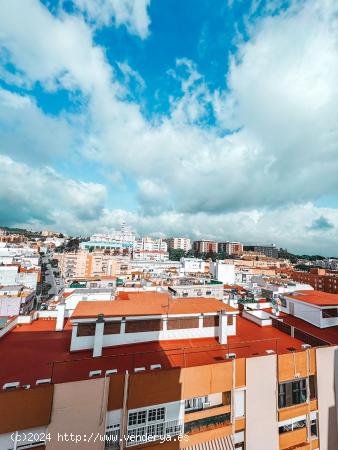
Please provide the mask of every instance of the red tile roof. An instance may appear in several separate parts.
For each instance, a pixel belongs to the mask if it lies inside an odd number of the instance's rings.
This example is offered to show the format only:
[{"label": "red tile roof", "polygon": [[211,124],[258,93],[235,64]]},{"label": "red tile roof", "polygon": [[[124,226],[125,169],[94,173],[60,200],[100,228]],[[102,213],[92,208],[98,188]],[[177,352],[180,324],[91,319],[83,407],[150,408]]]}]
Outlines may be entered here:
[{"label": "red tile roof", "polygon": [[285,297],[301,301],[305,303],[311,304],[317,306],[338,306],[338,294],[333,294],[315,290],[300,290],[290,294],[285,294]]}]

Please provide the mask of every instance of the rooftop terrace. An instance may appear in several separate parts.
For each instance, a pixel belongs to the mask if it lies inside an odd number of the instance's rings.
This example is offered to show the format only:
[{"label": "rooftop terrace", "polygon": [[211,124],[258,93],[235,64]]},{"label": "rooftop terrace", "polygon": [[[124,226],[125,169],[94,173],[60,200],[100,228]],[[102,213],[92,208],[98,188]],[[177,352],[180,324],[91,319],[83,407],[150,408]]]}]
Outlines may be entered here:
[{"label": "rooftop terrace", "polygon": [[85,379],[89,377],[89,371],[96,370],[102,370],[103,375],[106,370],[117,369],[121,374],[127,370],[133,372],[135,368],[142,367],[149,371],[151,365],[160,364],[162,369],[167,369],[181,367],[190,367],[224,362],[227,354],[235,352],[237,358],[265,355],[271,350],[279,354],[297,350],[301,350],[302,341],[291,337],[279,330],[269,326],[262,328],[243,318],[237,317],[237,335],[228,338],[228,344],[222,346],[213,338],[152,342],[111,347],[105,348],[101,357],[93,358],[91,351],[69,352],[71,338],[70,323],[66,322],[64,331],[55,332],[55,319],[38,319],[30,324],[18,326],[0,340],[1,367],[0,372],[0,387],[5,383],[19,381],[21,385],[29,384],[33,387],[37,380],[51,378],[53,383],[58,383]]}]

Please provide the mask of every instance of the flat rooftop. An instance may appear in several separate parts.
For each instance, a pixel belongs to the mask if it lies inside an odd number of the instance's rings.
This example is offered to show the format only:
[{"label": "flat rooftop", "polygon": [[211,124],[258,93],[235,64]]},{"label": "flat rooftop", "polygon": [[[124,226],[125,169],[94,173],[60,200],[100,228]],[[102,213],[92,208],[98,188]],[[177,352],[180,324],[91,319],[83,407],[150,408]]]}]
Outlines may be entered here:
[{"label": "flat rooftop", "polygon": [[66,323],[64,331],[55,332],[55,319],[38,319],[30,324],[17,326],[0,340],[1,367],[0,372],[0,387],[5,383],[19,381],[21,385],[29,384],[33,387],[38,379],[51,378],[53,383],[59,383],[80,380],[89,378],[89,371],[100,370],[117,369],[121,374],[128,370],[133,373],[135,367],[145,367],[148,371],[151,364],[160,364],[163,369],[182,367],[190,367],[224,362],[227,353],[236,353],[237,358],[266,355],[268,350],[281,354],[301,349],[302,341],[295,339],[279,330],[269,326],[261,327],[241,317],[237,317],[237,335],[228,338],[228,344],[222,345],[214,338],[175,340],[115,346],[104,348],[102,357],[92,358],[92,350],[69,352],[71,338],[70,323]]},{"label": "flat rooftop", "polygon": [[231,313],[238,313],[238,310],[214,298],[194,298],[174,299],[167,293],[148,292],[132,293],[124,293],[114,301],[83,301],[78,303],[71,318],[72,319],[96,318],[100,313],[107,317],[163,315],[193,314],[210,313],[216,313],[222,310]]},{"label": "flat rooftop", "polygon": [[299,301],[320,307],[331,306],[338,306],[338,294],[333,294],[315,290],[300,290],[293,293],[284,294],[285,297],[292,298]]}]

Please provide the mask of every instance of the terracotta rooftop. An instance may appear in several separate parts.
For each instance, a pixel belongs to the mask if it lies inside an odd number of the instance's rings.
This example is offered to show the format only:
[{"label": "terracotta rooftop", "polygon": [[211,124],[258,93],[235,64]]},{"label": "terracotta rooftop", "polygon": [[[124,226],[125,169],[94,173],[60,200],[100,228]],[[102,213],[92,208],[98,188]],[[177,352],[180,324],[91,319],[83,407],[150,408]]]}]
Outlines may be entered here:
[{"label": "terracotta rooftop", "polygon": [[293,293],[285,294],[285,297],[287,297],[317,306],[338,306],[338,294],[333,294],[315,290],[300,290]]},{"label": "terracotta rooftop", "polygon": [[72,316],[72,319],[92,318],[97,317],[100,313],[108,317],[135,316],[158,315],[190,314],[199,313],[215,313],[222,310],[229,312],[238,313],[238,310],[214,298],[188,298],[172,299],[170,295],[166,293],[148,292],[143,292],[139,293],[128,293],[128,300],[125,292],[120,299],[113,301],[85,301],[79,302]]},{"label": "terracotta rooftop", "polygon": [[4,383],[18,381],[22,384],[29,384],[33,387],[38,379],[51,378],[54,383],[87,379],[90,370],[104,370],[116,368],[120,372],[127,370],[133,372],[135,367],[145,367],[148,371],[151,364],[161,364],[162,368],[188,367],[225,362],[225,354],[235,352],[238,358],[262,355],[267,355],[266,350],[272,350],[279,354],[289,352],[293,349],[300,350],[302,342],[270,326],[261,327],[241,317],[237,317],[237,335],[228,338],[228,344],[221,346],[215,338],[209,338],[154,342],[116,346],[104,348],[102,357],[92,358],[92,351],[69,352],[71,332],[67,323],[64,331],[55,332],[55,319],[39,319],[30,324],[18,326],[0,340],[1,365],[0,370],[0,388]]}]

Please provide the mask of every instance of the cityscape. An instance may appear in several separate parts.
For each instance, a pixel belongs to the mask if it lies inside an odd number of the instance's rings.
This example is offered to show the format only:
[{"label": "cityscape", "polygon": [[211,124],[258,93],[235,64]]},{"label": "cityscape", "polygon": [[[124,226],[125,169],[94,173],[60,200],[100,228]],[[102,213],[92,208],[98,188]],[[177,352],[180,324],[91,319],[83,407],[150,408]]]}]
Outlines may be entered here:
[{"label": "cityscape", "polygon": [[0,0],[0,450],[338,450],[338,0]]}]

